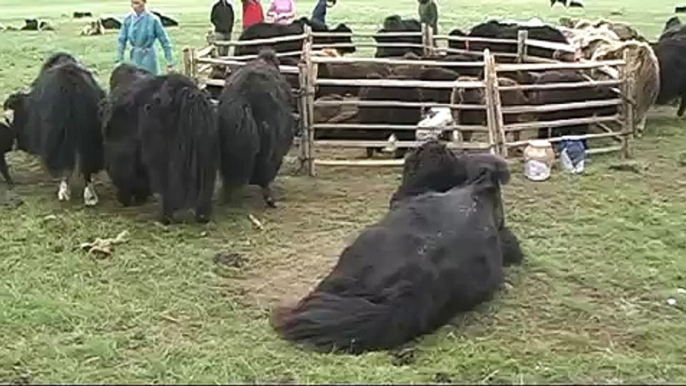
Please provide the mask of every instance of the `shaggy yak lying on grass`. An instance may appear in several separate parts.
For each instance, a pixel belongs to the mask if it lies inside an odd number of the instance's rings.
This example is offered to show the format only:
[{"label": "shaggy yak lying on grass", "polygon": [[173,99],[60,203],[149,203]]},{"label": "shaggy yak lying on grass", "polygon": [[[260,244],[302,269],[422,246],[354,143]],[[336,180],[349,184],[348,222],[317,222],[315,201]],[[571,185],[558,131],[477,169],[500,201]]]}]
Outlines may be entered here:
[{"label": "shaggy yak lying on grass", "polygon": [[4,105],[5,109],[13,111],[13,125],[17,138],[17,147],[27,153],[39,156],[46,168],[53,177],[61,179],[58,192],[58,200],[63,201],[69,200],[71,195],[68,180],[74,170],[78,166],[86,184],[83,194],[84,203],[89,206],[97,205],[98,199],[92,181],[92,175],[103,169],[103,149],[99,105],[105,97],[105,93],[96,81],[92,73],[68,53],[57,53],[46,60],[28,93],[19,92],[11,95]]},{"label": "shaggy yak lying on grass", "polygon": [[[306,344],[319,351],[341,351],[355,354],[375,350],[393,349],[423,334],[433,332],[459,313],[468,311],[491,298],[504,280],[504,265],[521,262],[523,257],[516,238],[511,232],[505,231],[499,187],[508,181],[510,175],[504,160],[496,156],[488,155],[453,157],[443,144],[431,140],[411,154],[407,160],[417,168],[403,181],[404,193],[395,195],[396,200],[384,219],[364,230],[353,243],[344,250],[332,272],[308,295],[295,306],[278,308],[274,313],[272,322],[276,331],[286,339]],[[452,183],[441,185],[433,178],[443,176]],[[418,184],[410,189],[407,184]]]},{"label": "shaggy yak lying on grass", "polygon": [[291,147],[296,128],[296,122],[292,114],[292,105],[294,98],[291,88],[285,78],[279,71],[279,61],[272,49],[261,50],[258,58],[233,72],[227,80],[218,104],[219,122],[220,170],[223,182],[224,199],[228,201],[234,190],[248,184],[262,187],[263,199],[268,207],[276,207],[270,187],[281,166],[284,157]]},{"label": "shaggy yak lying on grass", "polygon": [[159,193],[162,199],[161,222],[167,224],[173,220],[174,210],[194,208],[197,222],[209,222],[212,210],[212,197],[215,184],[218,154],[216,113],[208,95],[197,87],[192,79],[180,74],[154,76],[126,67],[120,67],[112,74],[111,83],[115,84],[105,116],[105,133],[108,171],[118,191],[117,195],[120,202],[125,205],[144,202],[151,192]]}]

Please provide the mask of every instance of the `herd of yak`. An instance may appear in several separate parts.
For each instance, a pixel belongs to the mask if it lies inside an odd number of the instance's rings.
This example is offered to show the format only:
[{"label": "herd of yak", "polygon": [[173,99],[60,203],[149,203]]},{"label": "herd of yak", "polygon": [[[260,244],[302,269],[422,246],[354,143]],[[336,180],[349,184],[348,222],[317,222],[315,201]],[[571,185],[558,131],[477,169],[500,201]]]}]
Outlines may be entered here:
[{"label": "herd of yak", "polygon": [[[11,94],[4,103],[4,110],[13,112],[0,131],[0,149],[3,153],[0,169],[9,187],[13,184],[4,155],[14,147],[39,157],[52,176],[60,179],[58,199],[70,199],[69,176],[77,169],[86,181],[83,196],[86,205],[98,204],[91,176],[105,169],[117,191],[117,199],[124,205],[140,205],[156,192],[161,198],[161,222],[170,223],[176,209],[193,209],[199,223],[210,219],[217,174],[221,177],[225,199],[241,185],[260,185],[266,205],[275,207],[270,187],[297,133],[297,121],[293,114],[294,95],[286,77],[280,71],[274,48],[260,47],[257,58],[229,74],[214,103],[209,93],[183,74],[154,75],[122,63],[111,73],[109,94],[102,89],[89,69],[68,53],[56,53],[45,62],[28,90]],[[407,156],[400,185],[391,197],[387,214],[378,222],[366,228],[342,253],[331,273],[297,304],[276,308],[271,319],[274,329],[284,338],[318,350],[355,353],[396,348],[424,334],[435,331],[460,312],[465,312],[490,299],[504,282],[504,267],[522,262],[524,258],[518,239],[506,225],[500,187],[511,177],[505,159],[489,154],[454,153],[439,140],[429,139]],[[686,77],[674,75],[685,71],[686,45],[679,23],[672,23],[654,47],[656,52],[669,52],[671,56],[658,54],[661,72],[674,76],[659,92],[670,93],[662,102],[686,95]],[[559,79],[567,74],[534,74],[537,81],[553,76]]]},{"label": "herd of yak", "polygon": [[[61,202],[70,199],[69,177],[78,169],[85,182],[83,197],[85,205],[92,206],[99,202],[91,176],[105,169],[117,191],[117,200],[126,206],[143,204],[154,192],[161,196],[161,222],[170,223],[178,209],[194,209],[197,222],[206,222],[210,219],[217,172],[221,175],[224,196],[228,199],[234,190],[246,184],[261,186],[267,206],[275,207],[271,186],[286,153],[290,150],[297,125],[292,113],[292,91],[278,70],[278,61],[272,50],[265,50],[250,65],[233,73],[216,106],[205,91],[200,89],[191,78],[178,73],[156,76],[124,62],[111,73],[109,96],[99,85],[92,72],[70,54],[61,52],[53,55],[45,62],[28,90],[11,94],[4,103],[4,110],[12,112],[12,119],[2,129],[2,150],[9,151],[15,142],[18,149],[38,156],[52,176],[60,179],[58,198]],[[14,185],[3,154],[0,170],[9,186]]]},{"label": "herd of yak", "polygon": [[[266,204],[274,206],[269,187],[294,139],[296,123],[292,111],[292,90],[278,69],[278,60],[272,50],[265,49],[250,63],[231,74],[217,104],[189,78],[182,74],[152,75],[136,67],[121,63],[111,74],[108,96],[87,68],[68,53],[56,53],[45,62],[29,90],[12,94],[3,107],[14,114],[0,132],[7,151],[15,141],[19,149],[38,156],[52,175],[61,178],[58,199],[69,200],[68,176],[77,168],[85,179],[84,200],[89,206],[98,203],[91,177],[104,168],[117,189],[117,198],[123,205],[141,204],[154,192],[161,195],[163,223],[170,222],[175,208],[194,208],[197,220],[203,222],[209,219],[216,174],[221,175],[225,194],[239,186],[253,183],[263,187]],[[383,220],[365,230],[342,254],[334,270],[306,297],[296,305],[277,307],[271,320],[275,329],[283,338],[323,351],[339,350],[350,353],[394,348],[442,326],[459,312],[464,312],[491,298],[504,280],[504,267],[524,260],[517,238],[505,225],[500,186],[508,182],[510,174],[505,159],[489,154],[456,154],[439,141],[429,140],[408,156],[401,185],[391,198],[389,212]],[[13,183],[4,161],[2,171],[9,185]]]},{"label": "herd of yak", "polygon": [[[535,57],[561,61],[622,59],[625,52],[630,54],[627,69],[633,76],[636,85],[628,99],[633,107],[633,116],[637,135],[643,132],[648,109],[655,104],[669,104],[680,98],[679,117],[686,109],[686,73],[682,62],[686,59],[686,31],[676,16],[669,20],[658,42],[649,42],[636,30],[624,23],[601,20],[596,22],[561,20],[562,25],[557,26],[541,23],[526,23],[493,20],[476,25],[466,33],[457,28],[448,33],[454,37],[508,39],[516,41],[519,30],[526,29],[530,39],[565,44],[577,53],[529,45],[528,54]],[[389,65],[378,63],[327,63],[318,65],[318,79],[343,79],[379,78],[436,81],[471,81],[483,79],[483,66],[455,66],[453,62],[480,62],[480,52],[487,48],[496,53],[510,54],[510,57],[498,57],[498,62],[512,61],[517,51],[516,45],[500,42],[451,40],[448,44],[449,52],[424,56],[421,36],[382,36],[387,32],[421,32],[421,25],[417,19],[406,19],[394,15],[386,18],[374,38],[378,44],[393,43],[392,47],[379,45],[374,56],[381,58],[429,59],[447,63],[440,67],[409,65]],[[562,70],[499,72],[499,84],[508,88],[501,91],[502,106],[525,105],[541,105],[622,98],[619,88],[606,86],[558,89],[541,87],[534,91],[516,91],[517,84],[552,84],[617,78],[616,70],[607,68],[598,70]],[[388,100],[390,95],[397,101],[469,104],[485,105],[485,96],[482,89],[416,89],[404,87],[392,88],[320,85],[315,89],[315,98],[322,100],[339,100],[349,95],[363,100]],[[246,29],[238,38],[243,41],[302,34],[307,24],[315,32],[333,32],[339,35],[315,35],[312,42],[319,47],[332,46],[336,50],[322,50],[321,54],[340,56],[356,52],[347,24],[339,24],[333,28],[302,17],[288,25],[261,23]],[[361,106],[354,112],[337,110],[329,104],[326,108],[315,105],[314,123],[358,123],[363,124],[416,125],[428,116],[426,111],[420,107],[391,107]],[[620,112],[619,106],[608,104],[604,106],[532,113],[508,113],[504,115],[504,125],[531,120],[552,121],[599,116],[614,116]],[[401,141],[415,141],[416,133],[410,130],[315,129],[315,139],[330,139],[385,141],[392,136]],[[294,66],[299,61],[300,41],[283,41],[274,44],[244,45],[235,47],[234,56],[254,55],[267,46],[282,54],[297,53],[279,58],[282,64]],[[477,109],[455,109],[452,120],[460,125],[463,141],[470,141],[473,135],[467,126],[486,126],[486,111]],[[589,124],[543,127],[535,134],[538,138],[589,133]],[[286,75],[293,88],[299,88],[297,75]],[[217,68],[210,77],[223,78],[228,74]],[[403,157],[405,149],[397,149],[395,157]],[[368,157],[373,155],[374,149],[368,149]],[[451,137],[444,131],[442,138]]]}]

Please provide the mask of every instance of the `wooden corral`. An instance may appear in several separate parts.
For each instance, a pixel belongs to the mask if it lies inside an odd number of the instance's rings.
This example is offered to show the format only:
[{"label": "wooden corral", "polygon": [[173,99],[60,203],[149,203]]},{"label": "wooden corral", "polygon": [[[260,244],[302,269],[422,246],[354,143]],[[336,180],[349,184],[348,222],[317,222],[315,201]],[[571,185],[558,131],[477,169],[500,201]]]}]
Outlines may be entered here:
[{"label": "wooden corral", "polygon": [[[184,49],[184,71],[199,81],[202,86],[223,87],[223,79],[209,79],[208,72],[219,66],[233,68],[243,65],[256,56],[218,57],[215,50],[217,45],[267,45],[279,42],[303,40],[303,49],[297,52],[277,53],[279,57],[298,56],[297,66],[280,66],[282,73],[290,75],[297,96],[300,127],[299,158],[306,165],[310,175],[314,175],[316,166],[401,166],[404,159],[319,159],[314,155],[317,148],[382,148],[389,145],[388,141],[343,140],[339,139],[315,140],[315,132],[329,130],[416,130],[418,121],[411,125],[315,122],[315,108],[342,106],[354,108],[366,107],[409,108],[447,107],[455,114],[460,111],[477,110],[486,112],[484,125],[462,125],[457,118],[455,124],[433,129],[445,131],[455,130],[461,134],[447,141],[448,147],[472,151],[489,151],[514,160],[521,156],[521,150],[532,136],[526,135],[546,128],[551,144],[563,140],[564,136],[551,136],[553,129],[573,125],[590,125],[592,131],[574,137],[589,140],[590,154],[620,151],[623,157],[629,157],[629,141],[634,125],[629,96],[634,82],[624,70],[626,59],[598,62],[581,61],[565,62],[529,55],[528,48],[535,47],[569,53],[575,52],[572,47],[564,44],[528,39],[526,31],[521,31],[516,40],[431,35],[431,28],[422,26],[422,52],[433,59],[336,57],[316,55],[317,50],[324,48],[337,48],[337,43],[324,46],[312,44],[315,36],[344,36],[368,38],[379,34],[350,34],[313,32],[305,25],[304,34],[248,41],[214,42],[209,47],[198,50],[191,48]],[[320,65],[373,63],[410,68],[455,68],[458,73],[465,68],[478,69],[483,76],[468,80],[443,81],[410,79],[345,79],[323,78],[319,76]],[[387,100],[340,99],[336,100],[316,99],[314,94],[322,86],[401,88],[451,91],[450,103],[395,101],[390,92]],[[500,100],[506,92],[540,93],[546,90],[602,89],[607,90],[610,97],[605,99],[548,104],[534,103],[504,105]],[[519,79],[518,74],[554,70],[583,70],[583,81],[536,84]],[[480,52],[442,47],[437,43],[442,40],[466,41],[466,49],[473,42],[516,45],[516,52],[499,53],[486,49]],[[536,119],[546,113],[603,108],[617,106],[617,112],[611,115],[597,116],[592,112],[588,116],[554,120]],[[483,103],[477,104],[456,103],[455,97],[457,90],[471,90],[483,92]],[[437,58],[445,54],[469,54],[475,57],[474,61],[443,61]],[[404,140],[393,143],[396,148],[414,148],[421,142]],[[528,116],[527,120],[513,122],[508,116]],[[388,36],[414,35],[418,32],[402,33],[383,33]],[[501,84],[501,77],[517,79],[517,82]],[[409,43],[383,43],[383,45],[409,47]],[[469,141],[464,140],[465,131],[477,134]],[[356,46],[380,46],[375,43],[357,44]]]}]

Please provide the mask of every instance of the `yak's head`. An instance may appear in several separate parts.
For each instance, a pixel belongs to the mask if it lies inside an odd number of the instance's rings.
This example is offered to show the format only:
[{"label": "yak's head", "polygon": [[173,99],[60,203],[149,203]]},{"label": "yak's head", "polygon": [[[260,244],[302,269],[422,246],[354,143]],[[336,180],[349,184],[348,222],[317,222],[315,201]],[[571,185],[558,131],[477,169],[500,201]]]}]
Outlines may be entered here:
[{"label": "yak's head", "polygon": [[21,91],[12,94],[4,101],[3,105],[4,117],[10,126],[14,129],[17,136],[17,145],[19,149],[25,150],[27,145],[27,141],[25,129],[25,123],[27,119],[28,109],[28,101],[29,93],[27,92]]},{"label": "yak's head", "polygon": [[71,63],[78,64],[78,62],[76,58],[70,54],[66,52],[56,52],[46,59],[46,60],[41,68],[40,73],[41,74],[50,69],[59,65],[67,63]]},{"label": "yak's head", "polygon": [[[345,44],[348,46],[340,47],[336,47],[336,50],[342,55],[348,54],[352,54],[356,52],[356,48],[353,44],[352,37],[350,36],[337,36],[329,38],[331,44]],[[352,34],[352,29],[343,23],[337,25],[334,29],[329,31],[333,33],[348,34]]]},{"label": "yak's head", "polygon": [[458,157],[457,166],[458,170],[466,176],[464,186],[468,185],[472,187],[474,196],[481,200],[485,206],[492,208],[493,218],[495,224],[498,229],[504,228],[505,216],[504,207],[502,199],[501,186],[507,184],[511,178],[509,167],[506,160],[500,156],[488,153],[478,153],[472,154],[466,153]]}]

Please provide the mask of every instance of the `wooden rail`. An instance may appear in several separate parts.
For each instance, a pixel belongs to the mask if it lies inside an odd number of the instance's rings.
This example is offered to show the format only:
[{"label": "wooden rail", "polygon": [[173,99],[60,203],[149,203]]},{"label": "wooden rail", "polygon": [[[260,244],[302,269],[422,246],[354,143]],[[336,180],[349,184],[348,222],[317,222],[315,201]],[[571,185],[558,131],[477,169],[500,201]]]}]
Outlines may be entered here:
[{"label": "wooden rail", "polygon": [[[626,157],[630,155],[629,140],[634,124],[629,101],[625,96],[633,88],[633,81],[625,69],[626,57],[621,60],[562,62],[550,58],[531,55],[531,47],[567,53],[576,52],[572,45],[529,39],[527,30],[520,30],[517,39],[495,39],[463,36],[433,35],[431,29],[424,25],[421,32],[367,33],[346,33],[314,32],[306,25],[302,34],[244,41],[217,41],[208,47],[198,50],[191,48],[184,49],[184,69],[187,74],[208,85],[223,86],[225,82],[221,79],[206,79],[205,73],[216,66],[237,67],[243,66],[258,55],[217,57],[216,46],[261,46],[302,40],[302,50],[276,53],[279,57],[299,56],[298,66],[280,65],[281,73],[298,76],[298,112],[302,135],[299,147],[299,159],[305,164],[310,175],[316,175],[316,166],[400,166],[405,162],[401,159],[336,160],[332,159],[315,159],[316,148],[383,148],[390,145],[396,148],[414,148],[422,143],[413,141],[353,140],[314,139],[317,131],[353,130],[370,131],[382,130],[399,131],[418,130],[418,123],[409,125],[387,124],[315,122],[315,109],[340,107],[365,108],[448,108],[453,112],[454,122],[443,127],[421,127],[426,130],[469,132],[482,137],[476,141],[453,140],[447,143],[450,148],[474,151],[488,151],[508,157],[514,156],[512,149],[527,145],[528,141],[519,137],[524,133],[536,130],[548,130],[573,125],[598,125],[600,132],[589,133],[575,137],[591,140],[609,139],[615,141],[614,145],[589,149],[588,154],[598,154],[619,151]],[[481,70],[483,77],[468,80],[438,81],[411,79],[351,79],[319,78],[319,67],[331,65],[370,64],[431,68],[451,68],[458,72],[468,68]],[[389,93],[387,100],[363,100],[359,99],[317,100],[315,94],[319,86],[346,86],[364,88],[410,88],[448,92],[452,95],[449,103],[393,100],[393,94]],[[475,60],[468,62],[453,62],[430,59],[333,57],[315,55],[315,49],[326,48],[363,47],[367,46],[421,48],[428,57],[442,53],[462,53],[475,56]],[[525,93],[602,87],[614,90],[615,96],[610,99],[536,105],[530,104],[510,105],[504,104],[503,93],[516,91]],[[599,70],[611,75],[609,80],[597,80],[587,75],[585,81],[535,84],[501,85],[499,79],[503,74],[547,70]],[[513,121],[505,117],[520,116],[535,117],[539,114],[586,109],[610,108],[615,105],[619,113],[609,116],[591,116],[573,119]],[[315,43],[315,38],[349,38],[422,37],[422,43]],[[510,45],[514,48],[508,52],[477,51],[437,46],[439,41]],[[484,121],[479,125],[471,125],[458,122],[461,111],[483,111]],[[457,95],[466,90],[482,95],[482,104],[464,103],[455,99]],[[514,58],[514,63],[500,63],[495,58]],[[556,143],[564,138],[559,136],[550,138],[549,142]]]}]

